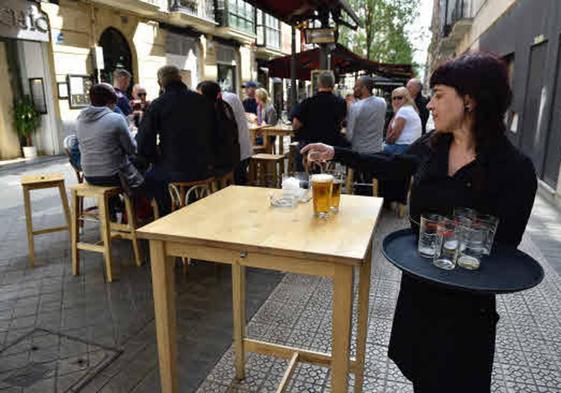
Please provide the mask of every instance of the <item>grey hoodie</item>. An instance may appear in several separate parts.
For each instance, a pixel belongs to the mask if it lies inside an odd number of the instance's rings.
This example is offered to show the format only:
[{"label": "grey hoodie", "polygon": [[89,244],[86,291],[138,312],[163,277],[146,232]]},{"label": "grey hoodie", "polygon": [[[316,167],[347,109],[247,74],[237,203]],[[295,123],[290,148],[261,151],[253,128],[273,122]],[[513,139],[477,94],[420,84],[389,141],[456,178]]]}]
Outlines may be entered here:
[{"label": "grey hoodie", "polygon": [[128,155],[134,154],[136,149],[136,144],[130,134],[125,120],[123,116],[114,112],[108,107],[99,107],[89,106],[78,115],[77,134],[81,156],[81,166],[86,177],[99,177],[112,176],[118,173],[119,168],[123,165],[128,163]]}]

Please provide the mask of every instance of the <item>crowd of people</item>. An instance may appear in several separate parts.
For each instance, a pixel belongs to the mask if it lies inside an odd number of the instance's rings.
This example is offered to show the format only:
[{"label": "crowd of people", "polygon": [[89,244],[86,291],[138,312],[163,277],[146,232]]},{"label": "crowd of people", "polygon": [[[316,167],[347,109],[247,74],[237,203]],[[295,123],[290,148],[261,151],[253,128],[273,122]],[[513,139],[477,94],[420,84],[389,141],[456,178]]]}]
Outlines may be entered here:
[{"label": "crowd of people", "polygon": [[[236,94],[222,91],[215,81],[202,81],[193,91],[183,83],[178,68],[174,66],[164,66],[157,72],[161,95],[152,101],[148,100],[146,88],[138,84],[133,86],[130,100],[128,94],[132,78],[129,71],[120,68],[113,72],[113,85],[102,83],[93,86],[90,91],[91,105],[78,116],[77,135],[82,170],[88,183],[100,185],[120,185],[132,192],[140,192],[157,201],[161,214],[171,211],[167,187],[170,182],[186,182],[224,176],[233,170],[236,184],[246,184],[249,161],[253,153],[253,142],[260,144],[263,140],[251,141],[247,124],[261,125],[276,125],[280,118],[267,90],[250,81],[244,84],[245,94],[243,101]],[[387,126],[385,121],[387,105],[384,99],[373,95],[374,81],[369,75],[358,78],[354,87],[352,100],[344,100],[334,93],[335,81],[332,73],[324,72],[319,75],[317,93],[296,105],[291,114],[292,124],[299,147],[318,142],[344,147],[349,146],[358,153],[372,153],[383,151],[389,154],[399,154],[424,133],[427,117],[426,100],[420,92],[422,85],[418,80],[410,80],[406,87],[398,88],[392,94],[391,106],[394,114]],[[401,181],[394,187],[389,183],[383,187],[387,199],[404,202],[408,181]],[[360,185],[372,182],[372,174],[367,171],[358,171],[355,178]],[[356,193],[369,195],[371,188],[357,186]],[[298,169],[303,170],[301,156],[296,159]]]}]

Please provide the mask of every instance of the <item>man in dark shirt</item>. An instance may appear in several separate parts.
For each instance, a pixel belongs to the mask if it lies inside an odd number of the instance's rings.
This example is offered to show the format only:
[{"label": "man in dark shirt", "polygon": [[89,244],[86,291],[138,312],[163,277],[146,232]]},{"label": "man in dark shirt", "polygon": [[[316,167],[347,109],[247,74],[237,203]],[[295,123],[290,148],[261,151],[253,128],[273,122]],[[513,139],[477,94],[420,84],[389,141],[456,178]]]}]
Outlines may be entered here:
[{"label": "man in dark shirt", "polygon": [[127,91],[130,85],[132,76],[127,70],[123,69],[116,69],[113,73],[113,86],[117,95],[117,106],[121,111],[125,117],[131,114],[132,110],[129,99],[127,96]]},{"label": "man in dark shirt", "polygon": [[[214,112],[211,104],[204,97],[189,89],[181,80],[179,68],[169,65],[158,69],[158,82],[165,92],[152,102],[143,117],[137,137],[138,147],[138,153],[153,165],[145,176],[146,187],[149,197],[155,197],[162,215],[170,211],[170,199],[167,189],[169,182],[201,180],[212,176],[214,161],[213,135],[214,125]],[[159,136],[159,145],[156,143]]]},{"label": "man in dark shirt", "polygon": [[246,113],[252,113],[257,115],[257,102],[255,96],[257,85],[254,81],[247,81],[243,86],[245,89],[246,98],[242,102],[244,109]]},{"label": "man in dark shirt", "polygon": [[318,93],[312,97],[303,100],[295,109],[293,115],[293,129],[295,130],[296,138],[302,145],[319,142],[337,146],[344,146],[348,145],[341,133],[342,122],[345,120],[347,112],[347,106],[344,99],[333,94],[334,82],[334,75],[330,72],[324,72],[319,75],[318,82]]},{"label": "man in dark shirt", "polygon": [[422,127],[422,134],[424,135],[426,132],[426,126],[429,116],[429,111],[426,107],[429,100],[422,95],[422,90],[423,84],[417,79],[410,79],[406,86],[411,95],[414,100],[419,112],[419,115],[421,119]]}]

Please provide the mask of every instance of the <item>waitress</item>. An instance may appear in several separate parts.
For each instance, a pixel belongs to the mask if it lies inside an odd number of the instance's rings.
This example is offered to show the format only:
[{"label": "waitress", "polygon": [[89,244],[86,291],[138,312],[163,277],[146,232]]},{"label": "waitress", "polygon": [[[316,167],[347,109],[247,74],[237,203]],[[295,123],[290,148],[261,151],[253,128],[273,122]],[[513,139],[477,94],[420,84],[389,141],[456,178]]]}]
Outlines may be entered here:
[{"label": "waitress", "polygon": [[[451,214],[454,207],[469,207],[498,217],[500,221],[494,242],[517,248],[521,240],[532,208],[537,186],[535,171],[531,161],[510,143],[505,134],[504,115],[512,99],[507,69],[500,59],[486,53],[468,53],[441,65],[433,74],[430,81],[434,94],[427,107],[432,112],[436,130],[423,136],[402,155],[393,156],[382,153],[362,155],[343,148],[332,147],[324,144],[311,144],[302,149],[302,153],[313,151],[319,159],[338,161],[363,171],[370,171],[376,178],[393,179],[414,175],[410,199],[410,210],[413,229],[417,232],[420,213]],[[491,378],[495,346],[496,325],[499,319],[494,295],[481,295],[449,289],[419,280],[404,272],[395,313],[388,355],[412,383],[416,393],[460,392],[479,393],[490,392]]]}]

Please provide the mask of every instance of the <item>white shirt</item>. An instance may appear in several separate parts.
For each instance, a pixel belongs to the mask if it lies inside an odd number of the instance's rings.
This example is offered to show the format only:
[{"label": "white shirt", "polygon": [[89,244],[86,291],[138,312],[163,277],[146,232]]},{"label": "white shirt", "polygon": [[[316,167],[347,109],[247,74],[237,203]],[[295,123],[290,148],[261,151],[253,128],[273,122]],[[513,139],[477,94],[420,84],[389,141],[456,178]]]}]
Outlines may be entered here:
[{"label": "white shirt", "polygon": [[222,99],[229,104],[233,111],[238,128],[238,136],[240,147],[240,159],[245,160],[253,155],[253,147],[250,139],[250,135],[243,105],[237,94],[226,92],[222,92]]},{"label": "white shirt", "polygon": [[398,139],[393,143],[398,144],[411,144],[419,138],[422,134],[422,127],[421,120],[418,114],[415,110],[411,105],[407,105],[400,107],[396,114],[395,118],[392,122],[392,127],[394,127],[395,119],[400,118],[405,119],[405,124],[403,129]]},{"label": "white shirt", "polygon": [[386,103],[384,99],[374,96],[370,96],[351,105],[347,119],[347,129],[346,136],[352,145],[352,150],[361,153],[374,153],[382,150],[383,136],[383,132],[386,110]]}]

